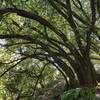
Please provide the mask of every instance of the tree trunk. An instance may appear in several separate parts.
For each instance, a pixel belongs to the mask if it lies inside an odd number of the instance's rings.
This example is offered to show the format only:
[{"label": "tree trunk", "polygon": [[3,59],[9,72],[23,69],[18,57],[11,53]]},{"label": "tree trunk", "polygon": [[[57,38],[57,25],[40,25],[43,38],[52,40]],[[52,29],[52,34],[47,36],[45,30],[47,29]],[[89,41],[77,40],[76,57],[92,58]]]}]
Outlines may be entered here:
[{"label": "tree trunk", "polygon": [[[90,60],[87,60],[83,59],[81,64],[81,61],[80,64],[81,66],[79,68],[81,67],[81,69],[78,69],[78,73],[76,73],[78,78],[80,87],[89,87],[87,88],[95,87],[97,84],[96,77],[96,73],[93,65]],[[77,66],[77,68],[78,68],[78,67]]]}]

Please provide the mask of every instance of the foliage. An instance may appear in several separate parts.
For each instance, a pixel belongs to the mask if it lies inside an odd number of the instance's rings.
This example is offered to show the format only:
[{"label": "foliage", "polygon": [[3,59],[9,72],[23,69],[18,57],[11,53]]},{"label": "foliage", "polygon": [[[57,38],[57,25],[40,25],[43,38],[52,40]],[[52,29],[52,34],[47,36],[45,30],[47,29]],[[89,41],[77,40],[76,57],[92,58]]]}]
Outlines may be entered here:
[{"label": "foliage", "polygon": [[[66,82],[66,86],[67,90],[72,88],[83,87],[87,87],[89,88],[97,86],[97,80],[96,78],[94,64],[98,62],[99,64],[100,56],[100,5],[100,0],[0,0],[0,48],[0,67],[1,87],[5,87],[4,92],[7,96],[14,98],[20,99],[21,97],[25,100],[25,99],[29,99],[33,97],[36,98],[39,94],[43,94],[43,92],[57,83],[63,75]],[[57,70],[59,70],[60,74],[58,74]]]},{"label": "foliage", "polygon": [[[39,95],[41,95],[49,88],[56,84],[56,82],[60,82],[58,81],[58,77],[59,75],[55,73],[58,73],[55,68],[52,68],[52,66],[50,64],[45,66],[45,65],[45,63],[40,63],[39,61],[35,60],[35,61],[31,63],[31,59],[29,60],[26,61],[28,62],[24,62],[18,66],[18,67],[11,70],[10,71],[7,75],[4,79],[0,80],[1,83],[2,81],[2,84],[0,85],[2,89],[1,91],[1,95],[0,97],[3,98],[7,99],[8,100],[12,98],[13,99],[21,98],[19,99],[23,100],[27,100],[31,99],[30,100],[34,98],[37,99],[35,98]],[[44,71],[44,66],[45,68],[45,69]],[[24,63],[24,67],[23,65]]]},{"label": "foliage", "polygon": [[89,89],[87,88],[82,89],[78,88],[79,89],[72,89],[68,91],[63,93],[61,96],[61,100],[100,100],[95,97],[95,92],[94,94],[92,89],[92,93],[90,87]]}]

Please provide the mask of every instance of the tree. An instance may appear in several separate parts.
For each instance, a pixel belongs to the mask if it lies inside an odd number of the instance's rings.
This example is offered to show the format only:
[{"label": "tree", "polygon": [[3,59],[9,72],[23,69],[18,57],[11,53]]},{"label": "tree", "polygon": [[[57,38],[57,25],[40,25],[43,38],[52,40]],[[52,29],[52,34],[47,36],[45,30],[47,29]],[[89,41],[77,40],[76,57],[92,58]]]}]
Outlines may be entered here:
[{"label": "tree", "polygon": [[100,55],[98,51],[97,53],[95,49],[96,48],[100,46],[95,42],[98,41],[99,43],[100,39],[99,29],[100,5],[99,7],[100,1],[98,0],[89,0],[85,1],[79,0],[46,0],[16,0],[18,1],[11,0],[5,1],[7,0],[1,0],[4,2],[0,2],[2,5],[0,8],[0,14],[1,20],[0,25],[1,23],[0,30],[0,39],[5,39],[6,43],[2,45],[5,49],[9,51],[9,50],[15,54],[14,56],[18,55],[18,59],[14,65],[10,67],[3,73],[0,75],[2,76],[7,72],[18,65],[21,62],[31,58],[32,59],[37,59],[42,62],[46,62],[51,64],[57,68],[62,74],[65,78],[67,87],[71,88],[82,87],[95,87],[97,82],[96,79],[96,75],[94,67],[91,61],[91,53],[95,52],[99,55]]}]

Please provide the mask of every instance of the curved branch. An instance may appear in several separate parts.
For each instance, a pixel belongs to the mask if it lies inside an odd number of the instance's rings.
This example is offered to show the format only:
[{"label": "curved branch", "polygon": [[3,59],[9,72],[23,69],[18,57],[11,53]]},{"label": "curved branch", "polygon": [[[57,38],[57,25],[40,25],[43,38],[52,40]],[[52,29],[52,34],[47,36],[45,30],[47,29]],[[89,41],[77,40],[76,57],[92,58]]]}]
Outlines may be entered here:
[{"label": "curved branch", "polygon": [[[87,21],[86,21],[76,13],[77,12],[72,11],[72,15],[82,23],[86,25],[88,24]],[[58,0],[53,0],[56,2],[61,6],[66,9],[67,9],[66,5],[62,2]]]},{"label": "curved branch", "polygon": [[39,75],[38,76],[37,80],[34,87],[34,93],[33,91],[32,95],[35,95],[36,89],[39,81],[45,69],[45,67],[50,63],[46,63],[43,67]]},{"label": "curved branch", "polygon": [[21,60],[14,65],[9,68],[0,75],[0,77],[4,76],[5,74],[15,67],[20,63],[26,59],[28,57],[23,57]]},{"label": "curved branch", "polygon": [[6,8],[4,9],[0,9],[0,15],[3,15],[9,13],[16,13],[20,16],[25,17],[31,19],[32,19],[38,22],[42,25],[46,26],[47,27],[57,34],[57,35],[63,39],[65,36],[61,31],[57,29],[52,25],[49,23],[51,22],[49,22],[45,19],[40,16],[37,15],[33,13],[23,10],[22,10],[15,8]]},{"label": "curved branch", "polygon": [[31,41],[35,40],[33,38],[28,36],[29,35],[25,35],[13,34],[8,34],[4,35],[0,35],[0,39],[12,39],[10,38],[22,39],[30,41]]},{"label": "curved branch", "polygon": [[[70,0],[66,1],[68,14],[67,15],[62,12],[62,10],[60,10],[58,6],[57,6],[53,0],[48,0],[52,7],[58,11],[61,16],[62,14],[62,18],[63,16],[68,22],[70,26],[73,30],[73,31],[75,34],[76,41],[80,50],[80,51],[82,54],[83,55],[84,55],[83,48],[82,50],[83,46],[82,41],[81,42],[81,37],[78,35],[80,34],[78,30],[77,31],[77,27],[74,21],[72,14],[72,12]],[[64,36],[64,38],[65,38],[65,37]],[[66,41],[65,40],[65,42],[66,42]]]},{"label": "curved branch", "polygon": [[16,59],[12,61],[8,62],[0,62],[0,65],[9,64],[13,63],[22,59],[21,57],[20,59]]},{"label": "curved branch", "polygon": [[2,45],[4,44],[0,44],[2,46],[9,47],[19,45],[28,44],[32,44],[34,42],[19,42],[17,43],[6,44]]}]

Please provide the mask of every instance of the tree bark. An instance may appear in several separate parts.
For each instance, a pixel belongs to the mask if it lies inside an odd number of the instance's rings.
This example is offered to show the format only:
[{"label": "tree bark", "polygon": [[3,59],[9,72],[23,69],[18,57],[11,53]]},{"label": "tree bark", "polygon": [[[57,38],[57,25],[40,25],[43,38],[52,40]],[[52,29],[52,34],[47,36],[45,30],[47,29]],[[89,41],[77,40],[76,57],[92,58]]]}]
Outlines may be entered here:
[{"label": "tree bark", "polygon": [[[78,69],[80,70],[76,69],[78,70],[78,73],[76,73],[78,77],[80,87],[86,87],[91,88],[96,86],[97,85],[96,74],[93,64],[89,61],[87,59],[87,61],[83,59],[83,63],[82,61],[81,66],[82,70]],[[77,66],[77,68],[78,68],[78,67]]]}]

